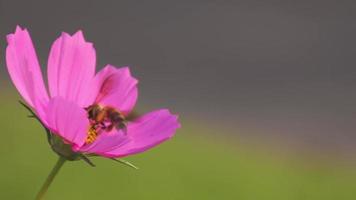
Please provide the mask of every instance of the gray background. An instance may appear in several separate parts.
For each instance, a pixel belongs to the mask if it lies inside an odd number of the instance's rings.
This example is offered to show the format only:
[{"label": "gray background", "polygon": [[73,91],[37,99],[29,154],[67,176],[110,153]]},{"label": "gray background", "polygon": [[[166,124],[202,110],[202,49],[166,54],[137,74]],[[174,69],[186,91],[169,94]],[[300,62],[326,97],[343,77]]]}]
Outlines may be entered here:
[{"label": "gray background", "polygon": [[78,28],[83,30],[88,41],[94,42],[97,51],[99,68],[109,63],[117,66],[130,65],[134,74],[140,81],[140,93],[139,104],[148,109],[168,107],[185,119],[195,119],[206,124],[230,127],[233,133],[248,137],[280,139],[316,149],[327,149],[336,152],[353,152],[356,148],[356,81],[355,39],[356,33],[356,13],[354,1],[255,1],[251,0],[237,1],[196,1],[192,0],[172,1],[162,0],[152,1],[16,1],[0,1],[0,42],[2,83],[8,86],[8,78],[4,65],[5,35],[13,31],[17,24],[27,27],[30,31],[43,67],[45,67],[50,45],[62,30],[73,34]]}]

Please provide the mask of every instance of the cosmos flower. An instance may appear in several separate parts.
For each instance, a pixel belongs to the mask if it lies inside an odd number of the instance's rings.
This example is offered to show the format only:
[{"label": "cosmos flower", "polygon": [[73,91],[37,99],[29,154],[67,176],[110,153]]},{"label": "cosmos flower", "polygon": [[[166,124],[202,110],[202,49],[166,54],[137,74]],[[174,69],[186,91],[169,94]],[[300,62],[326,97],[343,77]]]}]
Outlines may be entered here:
[{"label": "cosmos flower", "polygon": [[[85,41],[83,34],[80,30],[72,36],[64,32],[54,43],[51,48],[47,65],[48,85],[49,94],[44,83],[36,53],[29,34],[27,30],[17,27],[15,32],[7,36],[8,45],[6,51],[6,58],[7,68],[13,82],[22,97],[33,110],[35,115],[45,127],[49,133],[52,148],[62,156],[85,155],[97,155],[112,158],[122,157],[142,152],[151,148],[172,137],[180,126],[177,116],[173,115],[166,109],[160,109],[138,117],[130,121],[129,116],[135,106],[138,94],[137,85],[138,81],[132,77],[128,67],[118,68],[108,65],[95,74],[96,54],[92,43]],[[62,146],[70,146],[69,152]]]}]

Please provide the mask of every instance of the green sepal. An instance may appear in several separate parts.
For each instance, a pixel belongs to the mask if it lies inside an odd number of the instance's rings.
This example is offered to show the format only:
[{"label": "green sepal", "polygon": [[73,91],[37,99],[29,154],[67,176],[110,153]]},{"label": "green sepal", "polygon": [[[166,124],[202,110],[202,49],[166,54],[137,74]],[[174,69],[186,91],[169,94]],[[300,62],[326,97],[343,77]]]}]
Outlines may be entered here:
[{"label": "green sepal", "polygon": [[110,158],[110,159],[122,164],[137,170],[140,169],[138,167],[128,161],[122,159]]},{"label": "green sepal", "polygon": [[50,144],[52,136],[52,135],[49,129],[47,129],[43,123],[39,118],[32,110],[30,107],[20,100],[19,99],[19,103],[27,109],[27,110],[32,114],[27,117],[31,118],[35,118],[42,126],[45,130],[47,135],[47,140],[50,145],[51,143]]},{"label": "green sepal", "polygon": [[88,164],[93,167],[95,167],[95,164],[86,156],[82,154],[79,154],[79,157]]}]

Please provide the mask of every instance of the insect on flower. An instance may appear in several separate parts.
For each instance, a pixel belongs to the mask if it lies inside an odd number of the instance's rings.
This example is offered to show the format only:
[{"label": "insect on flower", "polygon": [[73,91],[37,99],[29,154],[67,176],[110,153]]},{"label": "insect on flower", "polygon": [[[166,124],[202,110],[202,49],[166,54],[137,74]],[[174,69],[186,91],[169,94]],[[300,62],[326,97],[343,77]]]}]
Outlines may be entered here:
[{"label": "insect on flower", "polygon": [[95,104],[86,108],[86,109],[88,113],[88,117],[92,124],[92,130],[91,135],[89,134],[87,138],[86,142],[89,143],[93,142],[97,136],[97,132],[95,130],[101,129],[106,131],[108,132],[112,131],[113,128],[122,129],[123,129],[126,134],[127,129],[126,128],[127,122],[124,115],[119,111],[115,110],[115,108],[109,107],[108,106],[104,107],[97,104]]},{"label": "insect on flower", "polygon": [[35,115],[48,132],[51,146],[59,155],[73,160],[86,155],[96,155],[111,158],[118,158],[145,151],[172,137],[180,126],[177,116],[173,115],[166,109],[157,110],[143,115],[131,120],[129,116],[135,106],[138,94],[137,85],[138,81],[132,77],[128,67],[116,68],[110,64],[95,74],[96,54],[93,45],[85,40],[82,32],[78,31],[73,35],[63,33],[53,44],[50,51],[47,65],[48,83],[48,93],[45,85],[32,41],[27,30],[17,27],[15,32],[7,36],[8,45],[6,51],[6,57],[7,69],[14,84]]}]

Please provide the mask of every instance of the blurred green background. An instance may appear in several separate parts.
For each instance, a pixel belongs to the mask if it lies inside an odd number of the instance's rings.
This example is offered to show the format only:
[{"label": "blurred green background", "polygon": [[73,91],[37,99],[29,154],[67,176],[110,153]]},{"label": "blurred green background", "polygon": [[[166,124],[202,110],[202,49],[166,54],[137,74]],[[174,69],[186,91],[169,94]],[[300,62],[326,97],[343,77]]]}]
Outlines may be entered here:
[{"label": "blurred green background", "polygon": [[[352,165],[346,164],[335,158],[330,158],[326,161],[313,156],[301,158],[295,155],[286,156],[269,148],[262,147],[254,148],[245,144],[239,144],[239,139],[226,136],[220,137],[230,131],[221,127],[200,123],[181,117],[182,127],[173,139],[145,153],[126,158],[141,169],[136,170],[104,158],[94,158],[93,160],[97,166],[93,168],[81,161],[67,162],[59,173],[45,199],[160,199],[165,200],[192,199],[229,199],[252,200],[260,199],[283,200],[333,200],[338,199],[351,200],[356,198],[356,168]],[[35,120],[26,117],[28,112],[17,103],[18,95],[3,89],[0,103],[1,107],[0,117],[2,130],[0,152],[1,157],[0,174],[0,199],[33,199],[57,159],[56,154],[51,151],[46,141],[45,132]]]},{"label": "blurred green background", "polygon": [[182,127],[173,139],[147,152],[126,158],[141,169],[135,170],[103,158],[92,159],[97,166],[93,168],[82,162],[69,162],[65,164],[49,191],[45,199],[75,199],[186,200],[232,199],[245,200],[356,200],[356,91],[356,25],[356,1],[294,0],[289,1],[267,0],[242,0],[226,1],[204,0],[153,0],[149,1],[115,0],[98,1],[94,0],[29,1],[17,0],[0,0],[0,139],[0,200],[33,199],[58,158],[50,149],[46,141],[45,133],[35,120],[27,118],[27,111],[17,102],[20,98],[12,85],[5,67],[6,35],[14,31],[16,25],[21,25],[30,31],[44,76],[49,51],[53,41],[64,31],[71,34],[82,29],[86,39],[94,44],[97,54],[97,71],[107,64],[118,66],[129,66],[132,73],[139,81],[138,111],[143,113],[159,108],[169,108],[174,114],[179,114]]}]

